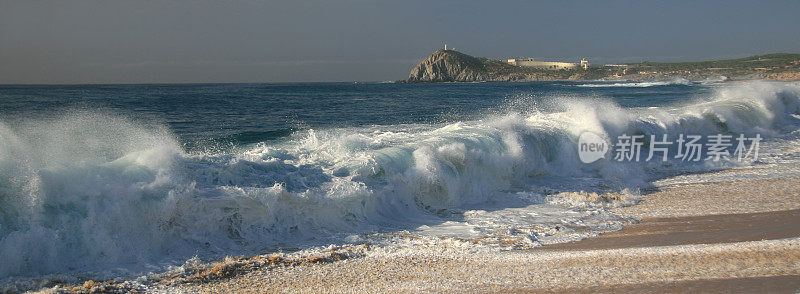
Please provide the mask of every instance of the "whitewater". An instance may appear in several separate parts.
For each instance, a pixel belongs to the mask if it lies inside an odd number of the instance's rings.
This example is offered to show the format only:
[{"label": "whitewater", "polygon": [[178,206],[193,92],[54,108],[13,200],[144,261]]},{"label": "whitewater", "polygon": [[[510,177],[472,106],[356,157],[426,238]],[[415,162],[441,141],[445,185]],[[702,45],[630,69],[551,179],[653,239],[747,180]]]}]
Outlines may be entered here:
[{"label": "whitewater", "polygon": [[[286,135],[232,143],[226,148],[194,148],[176,135],[176,125],[138,117],[134,112],[75,106],[59,112],[0,120],[0,261],[0,278],[8,280],[56,275],[120,276],[141,274],[178,265],[195,256],[202,259],[304,249],[333,244],[378,244],[386,247],[469,239],[474,246],[508,250],[574,240],[618,228],[631,220],[611,214],[608,208],[634,204],[654,181],[669,175],[762,164],[766,161],[685,162],[678,160],[622,163],[608,158],[586,165],[578,159],[577,140],[582,133],[591,132],[610,140],[624,134],[667,136],[727,134],[765,137],[763,152],[772,164],[781,164],[780,152],[787,146],[795,146],[800,117],[800,84],[756,82],[706,85],[666,82],[646,87],[705,87],[702,91],[677,102],[626,107],[602,94],[552,92],[537,96],[514,94],[499,107],[464,118],[442,121],[422,121],[323,127],[299,127]],[[614,84],[615,88],[637,88],[643,85]],[[681,93],[685,88],[668,88]]]}]

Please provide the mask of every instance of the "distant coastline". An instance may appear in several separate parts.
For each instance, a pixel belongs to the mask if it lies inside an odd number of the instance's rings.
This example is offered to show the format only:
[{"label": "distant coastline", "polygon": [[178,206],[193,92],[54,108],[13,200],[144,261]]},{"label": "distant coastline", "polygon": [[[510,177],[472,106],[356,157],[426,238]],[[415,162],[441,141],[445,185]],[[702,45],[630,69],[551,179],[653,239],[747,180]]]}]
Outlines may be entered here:
[{"label": "distant coastline", "polygon": [[410,71],[409,78],[400,82],[458,82],[503,81],[517,82],[534,81],[567,81],[600,80],[655,81],[671,80],[680,78],[692,81],[714,80],[725,81],[762,80],[796,81],[800,79],[800,54],[779,53],[755,56],[745,58],[713,61],[667,63],[655,62],[645,62],[620,65],[594,65],[586,67],[562,68],[553,70],[537,67],[516,65],[511,62],[471,56],[454,50],[437,50]]}]

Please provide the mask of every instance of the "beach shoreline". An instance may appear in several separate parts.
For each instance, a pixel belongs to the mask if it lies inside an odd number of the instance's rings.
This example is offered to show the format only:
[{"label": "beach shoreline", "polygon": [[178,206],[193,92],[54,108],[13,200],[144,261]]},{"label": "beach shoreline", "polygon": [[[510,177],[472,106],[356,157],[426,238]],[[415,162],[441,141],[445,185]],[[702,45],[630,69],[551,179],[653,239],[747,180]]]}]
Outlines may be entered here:
[{"label": "beach shoreline", "polygon": [[[477,254],[446,248],[429,248],[377,254],[370,253],[356,258],[260,267],[222,278],[195,282],[176,282],[153,290],[159,291],[212,293],[217,292],[412,292],[416,291],[457,292],[465,290],[479,292],[654,292],[658,291],[679,292],[689,291],[720,292],[793,292],[800,288],[800,227],[795,225],[800,221],[800,195],[797,177],[670,185],[646,196],[641,204],[616,209],[616,213],[638,216],[640,222],[626,226],[621,230],[574,242],[552,244],[524,251],[517,250]],[[703,201],[720,201],[719,193],[732,193],[731,189],[750,194],[752,201],[737,204],[740,195],[731,195],[730,201],[716,206],[716,210],[694,204]],[[682,209],[667,216],[653,206],[661,205],[665,200]],[[779,206],[769,197],[781,194]]]}]

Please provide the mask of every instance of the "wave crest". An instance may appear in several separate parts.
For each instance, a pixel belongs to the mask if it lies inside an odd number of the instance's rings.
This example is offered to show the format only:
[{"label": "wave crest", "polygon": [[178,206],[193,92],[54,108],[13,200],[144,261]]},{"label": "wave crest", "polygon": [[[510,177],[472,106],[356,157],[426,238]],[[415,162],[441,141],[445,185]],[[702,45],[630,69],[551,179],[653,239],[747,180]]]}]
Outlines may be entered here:
[{"label": "wave crest", "polygon": [[640,82],[635,82],[613,83],[602,83],[582,84],[574,85],[577,87],[587,87],[591,88],[606,87],[631,87],[635,88],[648,87],[660,86],[677,85],[692,85],[692,82],[686,79],[681,78],[677,78],[669,81],[662,81]]},{"label": "wave crest", "polygon": [[[138,270],[199,254],[220,254],[294,245],[305,240],[341,240],[349,234],[412,228],[453,219],[454,214],[484,202],[501,207],[511,205],[514,195],[546,187],[566,192],[610,186],[618,190],[640,187],[649,180],[648,171],[661,165],[603,160],[585,165],[578,160],[576,142],[580,134],[588,130],[610,139],[623,133],[651,135],[738,133],[772,136],[797,129],[797,115],[800,111],[800,88],[797,84],[751,83],[720,88],[711,98],[682,106],[628,110],[606,101],[560,98],[558,111],[510,112],[477,120],[437,125],[405,125],[313,130],[295,133],[283,141],[256,144],[228,154],[186,154],[166,129],[107,114],[79,113],[52,120],[17,124],[0,123],[0,260],[0,277],[120,267]],[[525,205],[542,203],[528,200]]]}]

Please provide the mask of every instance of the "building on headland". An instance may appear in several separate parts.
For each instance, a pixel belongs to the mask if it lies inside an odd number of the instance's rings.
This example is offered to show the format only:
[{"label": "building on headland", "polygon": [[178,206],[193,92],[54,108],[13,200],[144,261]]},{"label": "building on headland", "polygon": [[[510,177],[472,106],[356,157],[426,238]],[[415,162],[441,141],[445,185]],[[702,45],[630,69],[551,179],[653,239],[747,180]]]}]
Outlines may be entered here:
[{"label": "building on headland", "polygon": [[507,63],[517,66],[538,68],[543,69],[553,70],[568,69],[575,69],[582,68],[586,71],[590,65],[587,59],[583,59],[577,63],[562,62],[544,61],[537,61],[532,58],[515,58],[513,59],[508,59]]}]

